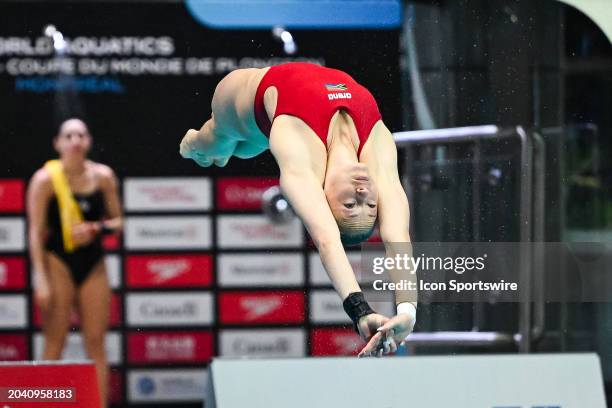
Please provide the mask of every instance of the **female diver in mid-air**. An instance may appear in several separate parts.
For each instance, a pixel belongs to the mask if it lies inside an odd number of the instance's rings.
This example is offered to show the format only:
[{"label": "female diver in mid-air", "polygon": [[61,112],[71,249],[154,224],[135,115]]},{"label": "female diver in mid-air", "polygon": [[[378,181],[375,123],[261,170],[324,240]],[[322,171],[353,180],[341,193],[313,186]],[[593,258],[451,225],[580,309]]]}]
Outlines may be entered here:
[{"label": "female diver in mid-air", "polygon": [[[217,85],[212,101],[212,115],[199,130],[189,129],[180,144],[180,154],[204,167],[213,165],[225,166],[232,155],[246,160],[270,149],[280,168],[280,183],[283,193],[305,225],[317,248],[324,266],[355,328],[367,343],[358,356],[380,355],[393,352],[412,330],[416,319],[416,299],[404,291],[395,291],[397,315],[391,319],[373,312],[364,299],[342,244],[356,244],[369,238],[377,218],[382,241],[388,244],[409,242],[409,210],[408,201],[398,176],[396,147],[391,133],[383,123],[376,102],[370,92],[344,72],[307,63],[288,63],[263,69],[242,69],[231,72]],[[395,279],[414,280],[414,275],[408,274]]]}]

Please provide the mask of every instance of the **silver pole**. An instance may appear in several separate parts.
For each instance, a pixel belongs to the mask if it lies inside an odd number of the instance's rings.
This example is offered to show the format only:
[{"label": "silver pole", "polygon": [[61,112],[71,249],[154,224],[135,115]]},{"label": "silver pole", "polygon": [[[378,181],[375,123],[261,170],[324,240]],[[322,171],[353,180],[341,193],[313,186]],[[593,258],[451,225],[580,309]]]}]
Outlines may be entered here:
[{"label": "silver pole", "polygon": [[516,336],[511,334],[495,332],[417,332],[409,335],[406,339],[408,346],[483,346],[504,345],[511,346],[515,344],[517,340]]},{"label": "silver pole", "polygon": [[480,140],[484,138],[494,138],[499,137],[499,128],[494,125],[485,125],[479,126],[462,127],[442,129],[420,130],[414,131],[397,132],[393,134],[397,146],[400,147],[413,144],[432,143],[464,142],[471,141]]},{"label": "silver pole", "polygon": [[519,352],[526,353],[530,351],[531,339],[531,256],[531,227],[532,213],[531,209],[532,179],[532,151],[531,140],[522,127],[517,126],[516,131],[520,138],[521,143],[520,204],[520,239],[521,243],[525,243],[521,252],[519,279],[522,298],[519,304],[519,332],[521,336],[519,343]]},{"label": "silver pole", "polygon": [[532,341],[537,341],[543,336],[545,329],[545,296],[544,289],[545,259],[542,246],[545,239],[545,181],[546,173],[545,162],[546,152],[544,140],[540,134],[534,132],[532,133],[534,148],[533,164],[534,166],[533,171],[534,183],[533,194],[534,212],[533,216],[534,226],[533,235],[535,244],[533,258],[532,273],[534,280],[534,320],[532,332]]}]

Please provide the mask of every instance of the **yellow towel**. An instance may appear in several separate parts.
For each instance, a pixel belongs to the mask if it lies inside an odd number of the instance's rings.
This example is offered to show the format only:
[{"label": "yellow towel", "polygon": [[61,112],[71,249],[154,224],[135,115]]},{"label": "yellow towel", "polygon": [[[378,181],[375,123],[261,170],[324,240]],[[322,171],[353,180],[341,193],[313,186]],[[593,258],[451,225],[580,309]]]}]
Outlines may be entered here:
[{"label": "yellow towel", "polygon": [[72,239],[72,226],[79,223],[83,222],[83,217],[82,212],[72,193],[67,179],[63,170],[63,166],[60,160],[51,160],[45,163],[45,168],[49,173],[51,177],[54,190],[57,198],[61,224],[64,249],[68,254],[75,250],[75,245]]}]

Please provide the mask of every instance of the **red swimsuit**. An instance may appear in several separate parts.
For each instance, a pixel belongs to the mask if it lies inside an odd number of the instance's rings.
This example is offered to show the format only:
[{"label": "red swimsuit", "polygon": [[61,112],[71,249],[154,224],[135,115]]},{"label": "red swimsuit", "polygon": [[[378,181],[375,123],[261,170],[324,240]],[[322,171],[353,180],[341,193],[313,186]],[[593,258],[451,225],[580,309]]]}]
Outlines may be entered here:
[{"label": "red swimsuit", "polygon": [[269,136],[271,128],[271,123],[266,112],[263,99],[265,91],[271,86],[277,87],[278,95],[277,105],[273,118],[286,114],[300,118],[314,131],[327,147],[328,128],[331,119],[338,110],[342,109],[348,112],[354,122],[360,143],[358,151],[359,156],[373,126],[381,117],[375,100],[368,90],[342,71],[308,63],[287,63],[272,67],[266,72],[259,85],[255,96],[254,107],[255,118],[258,126],[265,135]]}]

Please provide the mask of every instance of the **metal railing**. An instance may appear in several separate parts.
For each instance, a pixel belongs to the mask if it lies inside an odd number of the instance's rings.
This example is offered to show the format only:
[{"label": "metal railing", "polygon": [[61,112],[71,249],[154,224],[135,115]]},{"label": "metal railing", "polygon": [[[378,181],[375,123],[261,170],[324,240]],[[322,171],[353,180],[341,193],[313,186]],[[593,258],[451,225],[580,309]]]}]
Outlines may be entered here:
[{"label": "metal railing", "polygon": [[[398,149],[418,145],[435,145],[457,143],[474,143],[474,180],[479,180],[480,140],[500,140],[515,138],[520,142],[520,159],[519,236],[521,242],[542,242],[544,238],[544,212],[545,152],[543,139],[537,133],[528,133],[521,127],[501,129],[493,125],[399,132],[393,134]],[[499,346],[517,344],[520,352],[529,352],[533,340],[537,340],[542,336],[544,329],[545,309],[543,287],[544,283],[542,273],[534,276],[533,270],[544,271],[542,265],[544,261],[541,249],[536,246],[535,251],[531,252],[531,245],[527,245],[526,251],[520,261],[519,282],[524,291],[525,299],[519,303],[518,333],[485,332],[475,331],[451,332],[419,332],[411,334],[407,339],[408,345],[449,346]],[[473,221],[478,224],[480,207],[476,202],[472,207],[474,212]],[[532,309],[531,296],[535,301]]]}]

